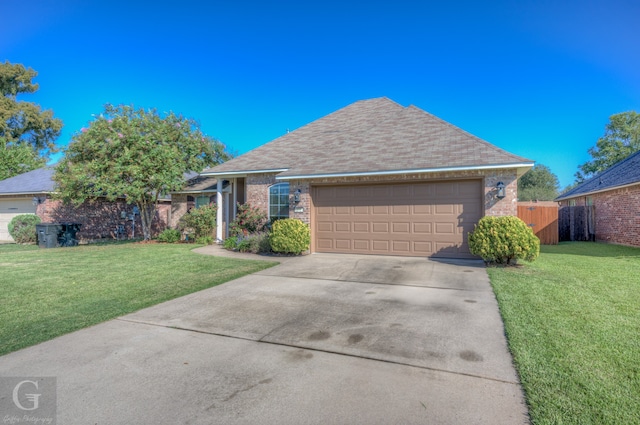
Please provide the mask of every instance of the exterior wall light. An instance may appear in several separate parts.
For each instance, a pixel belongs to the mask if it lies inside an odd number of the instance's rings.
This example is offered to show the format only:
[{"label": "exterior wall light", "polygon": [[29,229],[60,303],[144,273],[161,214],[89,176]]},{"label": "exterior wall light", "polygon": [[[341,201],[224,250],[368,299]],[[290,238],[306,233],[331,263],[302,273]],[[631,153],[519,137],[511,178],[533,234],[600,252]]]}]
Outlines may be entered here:
[{"label": "exterior wall light", "polygon": [[293,201],[294,199],[294,203],[299,203],[300,201],[301,190],[299,189],[298,189],[294,192]]},{"label": "exterior wall light", "polygon": [[36,206],[44,202],[44,199],[40,199],[39,197],[35,196],[32,199],[32,203],[35,207]]},{"label": "exterior wall light", "polygon": [[506,195],[505,190],[505,184],[501,181],[496,184],[497,193],[496,196],[498,199],[502,199],[505,198]]}]

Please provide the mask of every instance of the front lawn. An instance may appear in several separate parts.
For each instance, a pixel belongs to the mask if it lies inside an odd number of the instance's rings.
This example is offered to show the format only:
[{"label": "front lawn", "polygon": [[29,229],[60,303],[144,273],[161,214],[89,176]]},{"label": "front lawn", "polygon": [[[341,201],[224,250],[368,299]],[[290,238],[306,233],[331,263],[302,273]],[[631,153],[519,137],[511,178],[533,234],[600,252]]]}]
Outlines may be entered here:
[{"label": "front lawn", "polygon": [[510,347],[525,391],[533,424],[640,424],[640,249],[595,243],[573,243],[542,247],[540,258],[533,263],[516,268],[489,268],[488,272],[500,306]]},{"label": "front lawn", "polygon": [[0,245],[0,355],[4,354],[171,299],[217,285],[272,266],[278,263],[263,261],[252,261],[199,255],[191,252],[193,246],[181,244],[134,244],[130,243],[53,249],[39,249],[34,246]]}]

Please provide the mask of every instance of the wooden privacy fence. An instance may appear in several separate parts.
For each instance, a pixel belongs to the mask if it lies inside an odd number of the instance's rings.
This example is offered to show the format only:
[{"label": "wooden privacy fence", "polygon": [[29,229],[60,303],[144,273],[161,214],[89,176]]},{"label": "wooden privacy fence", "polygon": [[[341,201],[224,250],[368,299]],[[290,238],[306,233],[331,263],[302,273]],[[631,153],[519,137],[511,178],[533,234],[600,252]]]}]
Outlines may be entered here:
[{"label": "wooden privacy fence", "polygon": [[595,241],[595,206],[563,206],[559,211],[559,235],[561,241]]},{"label": "wooden privacy fence", "polygon": [[558,218],[558,206],[554,203],[550,203],[545,205],[541,205],[534,203],[519,203],[517,209],[518,213],[518,217],[531,227],[535,234],[540,240],[540,244],[552,245],[558,244],[559,239]]}]

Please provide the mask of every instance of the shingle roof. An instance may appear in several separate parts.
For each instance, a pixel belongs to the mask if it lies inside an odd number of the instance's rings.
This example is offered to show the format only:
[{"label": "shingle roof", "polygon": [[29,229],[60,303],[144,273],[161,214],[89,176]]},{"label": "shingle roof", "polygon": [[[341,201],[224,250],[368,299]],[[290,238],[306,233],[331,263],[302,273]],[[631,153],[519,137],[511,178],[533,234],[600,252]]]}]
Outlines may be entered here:
[{"label": "shingle roof", "polygon": [[559,196],[556,201],[567,199],[591,193],[604,191],[613,189],[617,187],[629,185],[636,183],[640,184],[640,151],[611,166],[606,170],[585,181],[569,191]]},{"label": "shingle roof", "polygon": [[181,190],[174,193],[188,192],[192,192],[217,191],[217,179],[213,177],[202,176],[197,173],[191,173],[185,176],[186,182],[185,187]]},{"label": "shingle roof", "polygon": [[49,167],[45,167],[25,173],[0,181],[0,195],[15,194],[48,193],[54,190],[55,184],[52,179],[54,173],[54,169]]},{"label": "shingle roof", "polygon": [[384,97],[356,102],[227,162],[202,172],[216,174],[250,172],[262,170],[284,170],[279,177],[353,173],[383,173],[398,170],[419,170],[458,167],[468,167],[516,164],[530,166],[534,163],[525,158],[511,154],[436,117],[414,106],[404,107]]}]

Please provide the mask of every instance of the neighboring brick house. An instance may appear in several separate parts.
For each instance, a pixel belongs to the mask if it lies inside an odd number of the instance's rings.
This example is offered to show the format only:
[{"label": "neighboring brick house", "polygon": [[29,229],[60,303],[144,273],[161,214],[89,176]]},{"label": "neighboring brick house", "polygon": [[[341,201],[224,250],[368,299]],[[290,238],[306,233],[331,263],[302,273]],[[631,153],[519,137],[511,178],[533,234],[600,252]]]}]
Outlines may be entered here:
[{"label": "neighboring brick house", "polygon": [[[220,241],[227,236],[225,225],[234,215],[236,202],[247,202],[262,209],[272,220],[287,217],[298,218],[311,225],[311,252],[326,252],[419,256],[470,257],[466,236],[483,215],[517,215],[517,179],[533,166],[533,162],[505,151],[454,126],[414,106],[404,107],[385,97],[354,103],[225,163],[204,171],[200,175],[218,178],[218,199],[219,211],[217,237]],[[230,189],[224,196],[221,190],[226,183]]]},{"label": "neighboring brick house", "polygon": [[[202,176],[195,172],[185,175],[186,182],[184,190],[171,193],[171,211],[169,225],[172,228],[176,228],[181,217],[192,209],[207,205],[216,203],[217,178]],[[223,194],[231,192],[227,181],[223,186]]]},{"label": "neighboring brick house", "polygon": [[[102,199],[92,203],[88,202],[79,206],[65,205],[62,201],[51,199],[51,195],[55,189],[55,184],[52,179],[54,169],[48,167],[35,170],[0,181],[0,240],[12,240],[7,228],[8,224],[15,215],[29,213],[38,215],[43,222],[68,222],[81,223],[82,227],[77,235],[82,242],[116,238],[118,226],[124,226],[124,238],[132,235],[134,228],[136,237],[143,235],[139,215],[135,221],[135,228],[131,227],[132,222],[128,218],[133,210],[133,205],[127,205],[124,199],[112,202]],[[170,200],[162,200],[158,208],[157,215],[152,231],[154,235],[168,226],[170,207]]]},{"label": "neighboring brick house", "polygon": [[640,151],[628,157],[555,199],[562,206],[586,206],[593,205],[595,210],[595,237],[596,241],[635,246],[640,246]]}]

